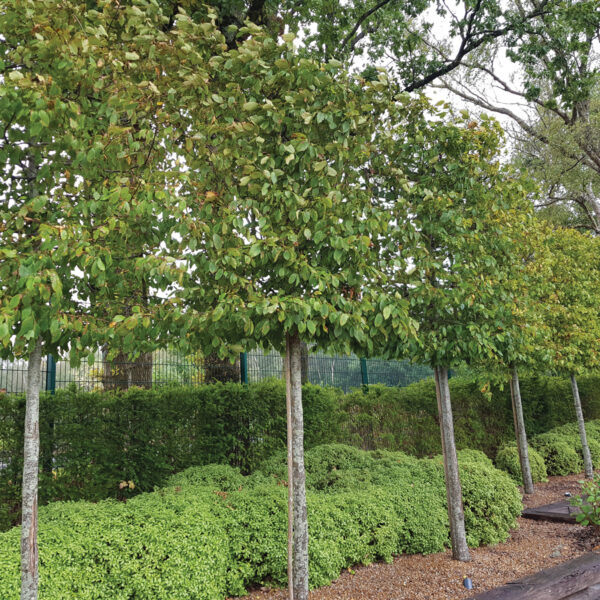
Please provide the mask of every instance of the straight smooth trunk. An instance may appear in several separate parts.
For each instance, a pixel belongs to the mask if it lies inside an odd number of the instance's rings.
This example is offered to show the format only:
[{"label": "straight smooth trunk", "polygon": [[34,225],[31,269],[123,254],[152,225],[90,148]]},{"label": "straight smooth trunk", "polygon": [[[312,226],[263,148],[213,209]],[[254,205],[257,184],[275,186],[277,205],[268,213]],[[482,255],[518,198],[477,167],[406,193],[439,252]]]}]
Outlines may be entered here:
[{"label": "straight smooth trunk", "polygon": [[308,600],[308,528],[305,483],[302,394],[301,377],[302,366],[301,343],[298,336],[287,336],[290,360],[290,380],[292,407],[292,459],[293,505],[293,588],[294,600]]},{"label": "straight smooth trunk", "polygon": [[576,376],[571,373],[571,384],[573,395],[577,421],[581,440],[583,454],[585,477],[591,479],[593,476],[593,465],[587,439],[584,419],[582,411],[580,398]]},{"label": "straight smooth trunk", "polygon": [[39,398],[41,383],[41,370],[42,350],[41,341],[38,340],[29,358],[27,373],[26,400],[26,408],[24,428],[24,460],[22,490],[21,566],[21,600],[37,600],[38,594],[38,548],[37,541],[38,519],[38,483],[39,461]]},{"label": "straight smooth trunk", "polygon": [[288,482],[288,527],[287,566],[288,588],[288,596],[289,600],[294,600],[293,585],[293,509],[294,505],[293,498],[293,429],[292,406],[291,372],[290,365],[290,349],[289,336],[286,339],[286,353],[284,363],[284,374],[286,385],[286,409],[287,431],[287,460]]},{"label": "straight smooth trunk", "polygon": [[511,373],[511,380],[510,384],[512,405],[516,439],[522,475],[524,494],[534,494],[534,489],[528,453],[528,445],[522,407],[522,402],[519,383],[518,368],[514,366]]},{"label": "straight smooth trunk", "polygon": [[471,560],[466,538],[462,497],[462,492],[459,474],[450,395],[448,380],[448,370],[443,367],[435,367],[434,369],[441,434],[446,486],[448,511],[450,526],[452,553],[454,559],[466,562]]}]

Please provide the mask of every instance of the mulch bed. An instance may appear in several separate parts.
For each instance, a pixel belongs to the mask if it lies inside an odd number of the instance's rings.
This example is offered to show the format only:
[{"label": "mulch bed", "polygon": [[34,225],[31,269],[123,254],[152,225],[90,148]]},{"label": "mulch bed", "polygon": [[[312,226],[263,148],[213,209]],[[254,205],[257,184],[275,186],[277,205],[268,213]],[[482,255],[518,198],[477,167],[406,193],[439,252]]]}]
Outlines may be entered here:
[{"label": "mulch bed", "polygon": [[[471,550],[472,562],[464,563],[452,560],[450,552],[427,555],[401,555],[390,564],[378,563],[344,571],[338,579],[329,586],[311,591],[309,600],[460,600],[570,560],[600,545],[600,534],[593,529],[573,524],[525,519],[521,517],[518,521],[518,528],[511,532],[511,537],[506,543]],[[536,484],[535,493],[524,497],[525,508],[541,506],[565,500],[564,493],[569,492],[573,495],[580,493],[578,481],[582,479],[582,474],[563,477],[550,477],[548,483]],[[286,591],[262,588],[251,592],[250,600],[284,600],[287,596]],[[464,575],[472,579],[474,587],[472,591],[466,590],[462,584]]]}]

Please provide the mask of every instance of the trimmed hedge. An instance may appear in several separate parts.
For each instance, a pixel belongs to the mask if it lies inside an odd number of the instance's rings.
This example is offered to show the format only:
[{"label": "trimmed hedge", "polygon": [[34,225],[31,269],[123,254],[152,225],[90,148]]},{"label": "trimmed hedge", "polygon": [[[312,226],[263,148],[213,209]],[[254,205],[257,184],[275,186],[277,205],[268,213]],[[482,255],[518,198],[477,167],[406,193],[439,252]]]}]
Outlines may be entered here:
[{"label": "trimmed hedge", "polygon": [[[427,379],[403,388],[391,388],[377,385],[369,386],[367,393],[358,390],[342,397],[342,440],[367,450],[380,449],[400,450],[416,456],[431,456],[441,452],[441,446],[434,380]],[[491,389],[491,398],[482,392],[477,383],[461,376],[449,380],[453,409],[455,436],[458,448],[474,448],[484,451],[489,457],[495,457],[500,447],[514,439],[514,431],[511,400],[508,383],[502,391],[493,385]],[[520,381],[526,430],[529,437],[545,432],[555,427],[576,420],[569,380],[555,377],[537,376],[523,376]],[[600,376],[578,378],[584,416],[588,419],[600,419]]]},{"label": "trimmed hedge", "polygon": [[[164,484],[168,476],[194,464],[226,463],[239,467],[244,474],[252,471],[267,457],[286,446],[285,389],[281,381],[273,380],[247,385],[233,383],[148,390],[134,388],[125,392],[95,393],[61,390],[54,395],[41,397],[41,447],[40,502],[85,499],[97,501],[108,497],[126,499]],[[441,452],[434,381],[425,380],[404,388],[390,388],[378,385],[344,395],[340,390],[309,385],[304,386],[305,432],[306,447],[338,441],[368,450],[385,449],[421,456],[433,456]],[[457,446],[477,448],[493,458],[501,446],[514,438],[509,391],[493,389],[491,401],[472,381],[458,377],[450,380]],[[23,398],[0,394],[0,531],[18,522],[21,490]],[[548,377],[522,378],[522,389],[528,436],[543,433],[555,425],[575,419],[569,381]],[[600,378],[583,378],[579,381],[584,413],[588,419],[600,416]],[[552,473],[563,472],[575,458],[572,453],[566,464],[560,462],[563,453],[547,440],[545,447]],[[593,454],[600,459],[600,436],[589,444]],[[134,487],[121,485],[132,481]]]},{"label": "trimmed hedge", "polygon": [[[245,385],[232,383],[148,390],[137,388],[110,393],[58,390],[54,396],[42,395],[40,410],[41,463],[40,484],[40,502],[85,499],[95,501],[111,497],[125,499],[163,484],[170,475],[193,465],[229,463],[249,473],[265,458],[286,445],[285,386],[281,380],[268,380],[255,384]],[[0,464],[7,463],[5,468],[0,467],[0,531],[16,523],[19,517],[22,469],[24,398],[0,394]],[[303,389],[306,430],[305,441],[307,447],[339,439],[338,413],[339,391],[307,384]],[[132,481],[134,487],[120,485]]]},{"label": "trimmed hedge", "polygon": [[[188,600],[217,600],[229,595],[242,595],[251,584],[286,585],[286,489],[281,458],[265,462],[265,471],[244,477],[238,469],[221,465],[194,467],[171,478],[165,488],[139,495],[125,503],[108,500],[97,503],[56,503],[40,509],[40,600]],[[376,560],[391,560],[396,553],[438,552],[450,544],[442,459],[417,459],[400,453],[384,452],[369,453],[338,445],[326,445],[307,451],[310,581],[312,587],[328,584],[346,567]],[[522,508],[518,489],[508,476],[494,468],[483,454],[471,452],[459,455],[463,488],[468,541],[472,545],[504,541]],[[0,598],[18,597],[19,575],[19,528],[0,534]]]}]

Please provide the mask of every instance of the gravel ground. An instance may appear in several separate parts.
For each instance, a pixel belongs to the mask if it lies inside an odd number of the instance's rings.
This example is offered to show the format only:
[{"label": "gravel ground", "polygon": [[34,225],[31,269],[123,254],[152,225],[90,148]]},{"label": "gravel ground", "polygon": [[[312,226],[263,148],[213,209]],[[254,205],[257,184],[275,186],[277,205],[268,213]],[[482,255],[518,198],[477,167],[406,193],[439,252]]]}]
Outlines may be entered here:
[{"label": "gravel ground", "polygon": [[[579,556],[600,544],[600,535],[592,529],[570,524],[556,523],[518,518],[518,528],[511,532],[511,537],[506,543],[472,550],[472,562],[462,563],[452,560],[449,552],[427,555],[401,555],[390,564],[378,563],[344,571],[338,579],[329,586],[311,591],[309,600],[460,600]],[[548,483],[536,484],[534,495],[524,497],[524,506],[536,507],[565,499],[564,492],[579,493],[582,474],[563,477],[551,477]],[[287,591],[261,588],[252,592],[248,597],[252,600],[285,600]],[[473,591],[467,591],[461,583],[465,574],[471,578],[474,586]]]}]

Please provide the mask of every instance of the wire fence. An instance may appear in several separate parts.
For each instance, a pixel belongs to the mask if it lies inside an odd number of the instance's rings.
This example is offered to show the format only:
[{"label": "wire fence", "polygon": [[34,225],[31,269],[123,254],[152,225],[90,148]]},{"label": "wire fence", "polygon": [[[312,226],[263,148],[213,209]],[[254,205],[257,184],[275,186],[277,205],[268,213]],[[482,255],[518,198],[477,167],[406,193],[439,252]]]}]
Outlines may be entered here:
[{"label": "wire fence", "polygon": [[[97,352],[93,364],[83,363],[77,368],[72,368],[67,360],[55,360],[51,357],[44,357],[42,365],[42,389],[51,391],[72,385],[86,391],[124,389],[134,386],[146,388],[169,385],[201,385],[218,381],[255,382],[271,377],[281,378],[283,371],[283,358],[276,352],[266,353],[259,351],[244,353],[233,363],[212,357],[203,357],[199,355],[185,356],[169,349],[141,355],[134,363],[121,357],[108,361],[101,350]],[[432,376],[431,369],[405,361],[391,361],[375,359],[361,359],[355,356],[331,356],[320,353],[308,353],[303,358],[303,381],[325,386],[333,386],[347,391],[365,384],[380,384],[403,387],[412,383]],[[0,361],[0,393],[16,394],[25,392],[26,383],[27,361]]]}]

